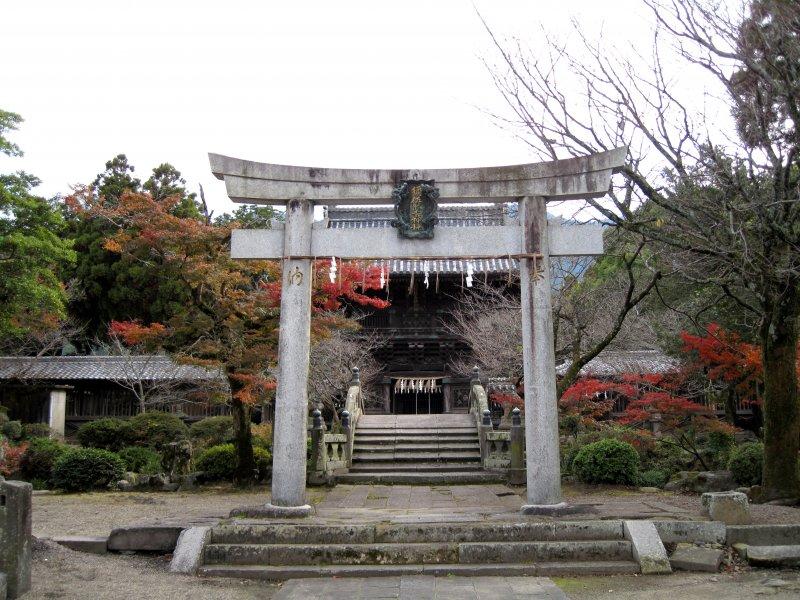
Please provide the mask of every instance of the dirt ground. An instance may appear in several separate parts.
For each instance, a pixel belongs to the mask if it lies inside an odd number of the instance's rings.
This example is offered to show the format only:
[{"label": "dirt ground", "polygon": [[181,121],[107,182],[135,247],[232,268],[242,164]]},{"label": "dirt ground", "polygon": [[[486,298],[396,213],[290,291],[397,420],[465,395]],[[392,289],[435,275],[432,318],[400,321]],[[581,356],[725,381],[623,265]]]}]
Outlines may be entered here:
[{"label": "dirt ground", "polygon": [[[132,598],[139,600],[243,600],[258,599],[271,600],[280,588],[279,584],[241,580],[184,576],[168,573],[168,561],[164,557],[84,554],[72,551],[45,540],[34,545],[32,570],[33,589],[25,598],[32,600],[74,599],[113,600]],[[732,574],[697,574],[677,573],[667,576],[633,576],[554,578],[555,583],[573,600],[587,600],[607,597],[616,600],[661,600],[668,598],[693,600],[754,599],[771,596],[779,600],[800,598],[800,571],[779,571],[756,570]]]},{"label": "dirt ground", "polygon": [[[263,487],[241,492],[229,486],[219,487],[205,487],[197,491],[168,493],[160,492],[102,492],[75,494],[47,493],[33,496],[33,534],[37,537],[50,537],[74,535],[94,536],[107,535],[116,527],[147,522],[173,522],[183,523],[198,522],[226,517],[233,508],[267,503],[269,496],[269,490]],[[321,490],[310,490],[310,501],[316,503],[325,492]]]},{"label": "dirt ground", "polygon": [[784,571],[760,569],[733,574],[721,573],[717,574],[675,573],[665,576],[624,576],[565,578],[553,578],[557,585],[573,600],[592,600],[596,598],[612,598],[616,600],[662,600],[666,599],[683,600],[758,599],[764,597],[771,597],[777,600],[797,600],[800,596],[800,571]]},{"label": "dirt ground", "polygon": [[[33,534],[38,537],[50,537],[70,535],[107,535],[115,527],[146,522],[160,522],[195,523],[227,517],[231,509],[242,506],[262,504],[268,501],[270,491],[264,487],[242,492],[227,486],[203,488],[193,492],[102,492],[82,494],[36,494],[33,499]],[[700,517],[700,496],[675,494],[669,492],[643,493],[631,488],[568,485],[564,487],[565,498],[569,503],[606,505],[612,517],[616,511],[621,515],[637,511],[642,502],[663,507],[665,519],[673,506],[681,518]],[[508,494],[518,494],[519,498],[496,498],[492,506],[487,505],[495,494],[476,496],[479,506],[466,502],[469,506],[462,510],[515,513],[524,502],[524,488],[504,488]],[[765,505],[750,505],[754,523],[800,523],[800,508]],[[347,505],[350,516],[392,512],[382,505],[374,505],[382,486],[349,486],[351,490],[363,492],[361,505],[348,496]],[[320,488],[309,488],[309,501],[326,513],[342,513],[337,500],[348,486],[339,486],[331,490]],[[399,509],[407,512],[460,510],[461,493],[468,488],[454,490],[453,497],[460,502],[444,502],[438,509],[422,487],[418,486],[414,511]]]},{"label": "dirt ground", "polygon": [[112,554],[94,555],[72,551],[49,541],[34,544],[32,560],[32,591],[23,597],[27,600],[50,600],[54,599],[77,600],[118,600],[122,598],[142,600],[220,600],[271,599],[280,587],[276,584],[229,579],[192,577],[173,574],[168,571],[168,561],[163,557],[129,556]]}]

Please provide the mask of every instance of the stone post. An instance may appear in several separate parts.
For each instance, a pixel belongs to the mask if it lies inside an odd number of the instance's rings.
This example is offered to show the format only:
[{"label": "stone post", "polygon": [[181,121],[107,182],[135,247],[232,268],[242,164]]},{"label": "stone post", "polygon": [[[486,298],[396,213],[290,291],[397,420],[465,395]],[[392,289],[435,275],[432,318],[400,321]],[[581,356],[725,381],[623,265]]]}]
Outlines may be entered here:
[{"label": "stone post", "polygon": [[525,258],[520,261],[523,349],[527,483],[527,504],[521,508],[525,514],[550,513],[564,508],[561,492],[558,420],[550,274],[549,269],[547,220],[545,200],[541,197],[524,197],[519,202],[521,223],[523,230],[523,247],[526,254],[540,255],[539,259]]},{"label": "stone post", "polygon": [[30,589],[31,583],[31,511],[32,485],[24,482],[0,480],[0,573],[6,573],[6,596],[12,599],[20,597]]},{"label": "stone post", "polygon": [[326,475],[327,449],[324,441],[325,427],[320,410],[314,410],[312,414],[311,445],[311,469],[310,478],[312,483],[316,484],[320,484],[324,483]]},{"label": "stone post", "polygon": [[511,412],[510,443],[510,463],[508,475],[508,481],[510,485],[524,485],[526,481],[526,473],[524,461],[525,447],[525,431],[521,421],[521,416],[519,408],[515,407]]},{"label": "stone post", "polygon": [[54,438],[63,439],[65,435],[66,403],[67,399],[67,392],[66,388],[57,388],[51,390],[49,394],[49,415],[48,422],[50,429],[50,436]]},{"label": "stone post", "polygon": [[486,434],[493,431],[493,427],[491,419],[491,414],[489,410],[483,410],[479,432],[481,455],[481,463],[485,466],[489,451],[488,443]]},{"label": "stone post", "polygon": [[267,507],[270,515],[309,513],[311,509],[306,503],[306,430],[308,406],[307,388],[309,368],[312,262],[310,258],[313,215],[313,204],[305,200],[292,200],[287,204],[284,228],[284,257],[282,269],[282,288],[279,329],[278,358],[278,379],[276,392],[273,455],[273,471],[271,489],[271,505]]},{"label": "stone post", "polygon": [[352,452],[354,436],[354,429],[352,425],[350,413],[345,409],[341,414],[341,421],[343,432],[347,437],[345,452],[345,460],[347,464],[347,468],[350,468],[352,461]]}]

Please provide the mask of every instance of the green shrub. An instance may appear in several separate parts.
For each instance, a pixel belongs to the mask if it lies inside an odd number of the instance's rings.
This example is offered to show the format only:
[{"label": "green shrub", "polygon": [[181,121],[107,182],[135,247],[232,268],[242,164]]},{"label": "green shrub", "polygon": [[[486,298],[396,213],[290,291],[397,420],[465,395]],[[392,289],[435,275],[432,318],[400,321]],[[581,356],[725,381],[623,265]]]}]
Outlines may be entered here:
[{"label": "green shrub", "polygon": [[149,448],[134,446],[130,446],[120,450],[119,455],[125,465],[127,471],[144,474],[156,474],[162,471],[161,466],[161,456],[155,451]]},{"label": "green shrub", "polygon": [[637,483],[640,460],[639,456],[634,447],[628,443],[613,439],[604,439],[583,447],[577,454],[573,462],[573,471],[579,480],[588,483],[633,484]]},{"label": "green shrub", "polygon": [[639,485],[645,487],[662,487],[670,480],[670,475],[664,471],[655,469],[644,471],[639,474]]},{"label": "green shrub", "polygon": [[270,451],[264,448],[259,447],[255,447],[253,449],[257,472],[257,480],[264,480],[271,474],[272,460],[272,455]]},{"label": "green shrub", "polygon": [[22,435],[24,439],[45,438],[50,436],[51,431],[49,425],[45,423],[30,423],[22,425]]},{"label": "green shrub", "polygon": [[229,443],[213,446],[201,452],[195,462],[196,469],[205,473],[207,479],[212,480],[232,480],[236,462],[236,455],[234,445]]},{"label": "green shrub", "polygon": [[52,480],[55,487],[68,491],[86,491],[98,488],[104,488],[122,478],[125,471],[125,465],[118,455],[107,450],[91,448],[79,448],[67,451],[58,458],[53,467]]},{"label": "green shrub", "polygon": [[22,425],[20,421],[17,420],[13,421],[6,421],[2,426],[2,433],[7,439],[14,441],[19,441],[22,437]]},{"label": "green shrub", "polygon": [[184,422],[176,415],[168,413],[154,411],[137,414],[128,421],[131,428],[131,439],[136,445],[153,447],[160,450],[169,443],[182,440],[188,438],[188,429]]},{"label": "green shrub", "polygon": [[757,442],[753,443],[744,444],[735,448],[731,453],[728,469],[732,471],[735,481],[743,486],[747,486],[760,485],[762,480],[764,453],[763,444]]},{"label": "green shrub", "polygon": [[655,443],[651,449],[646,452],[642,460],[641,467],[643,471],[650,470],[656,470],[665,472],[670,476],[675,473],[689,469],[692,465],[695,459],[693,455],[674,443],[668,441],[660,440]]},{"label": "green shrub", "polygon": [[54,464],[63,454],[69,450],[69,447],[61,442],[44,437],[36,437],[31,440],[26,450],[21,459],[20,466],[20,470],[23,477],[28,481],[40,480],[44,482],[49,482],[51,478]]},{"label": "green shrub", "polygon": [[214,416],[205,418],[192,424],[189,430],[189,435],[196,446],[203,447],[213,446],[232,442],[233,436],[233,418],[229,416]]},{"label": "green shrub", "polygon": [[77,432],[77,438],[82,447],[103,449],[113,451],[117,451],[128,444],[131,439],[131,428],[128,421],[117,418],[105,418],[88,422],[80,426]]},{"label": "green shrub", "polygon": [[[195,462],[195,469],[204,472],[208,480],[232,480],[236,464],[236,452],[233,444],[223,444],[213,446],[201,452]],[[257,472],[257,479],[263,479],[271,472],[272,456],[268,450],[256,446],[253,451]]]},{"label": "green shrub", "polygon": [[730,459],[731,453],[735,447],[735,441],[733,433],[726,431],[711,431],[705,444],[701,451],[704,457],[713,469],[725,469]]}]

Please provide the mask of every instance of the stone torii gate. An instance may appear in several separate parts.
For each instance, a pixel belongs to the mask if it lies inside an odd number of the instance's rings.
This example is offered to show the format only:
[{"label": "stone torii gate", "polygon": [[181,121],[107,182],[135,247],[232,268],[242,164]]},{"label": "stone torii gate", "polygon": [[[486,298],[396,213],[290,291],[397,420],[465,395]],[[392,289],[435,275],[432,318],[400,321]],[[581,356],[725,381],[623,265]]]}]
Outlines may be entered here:
[{"label": "stone torii gate", "polygon": [[[218,179],[224,180],[229,197],[235,202],[286,206],[285,222],[273,229],[233,231],[231,257],[245,259],[282,259],[283,278],[278,356],[278,381],[275,404],[272,502],[260,511],[265,515],[303,515],[311,511],[306,502],[306,429],[308,405],[307,388],[309,365],[312,259],[333,256],[342,260],[519,258],[521,286],[527,468],[527,502],[522,511],[529,513],[555,511],[563,506],[561,494],[558,428],[549,256],[578,256],[603,254],[602,230],[599,226],[547,224],[546,202],[601,197],[608,192],[612,174],[623,165],[628,150],[624,147],[579,158],[501,167],[425,170],[372,170],[315,168],[259,163],[209,153],[211,170]],[[519,202],[519,223],[513,225],[436,228],[432,239],[407,239],[394,230],[354,229],[327,229],[313,224],[314,204],[359,205],[387,204],[403,183],[413,186],[427,184],[441,203],[494,203]]]}]

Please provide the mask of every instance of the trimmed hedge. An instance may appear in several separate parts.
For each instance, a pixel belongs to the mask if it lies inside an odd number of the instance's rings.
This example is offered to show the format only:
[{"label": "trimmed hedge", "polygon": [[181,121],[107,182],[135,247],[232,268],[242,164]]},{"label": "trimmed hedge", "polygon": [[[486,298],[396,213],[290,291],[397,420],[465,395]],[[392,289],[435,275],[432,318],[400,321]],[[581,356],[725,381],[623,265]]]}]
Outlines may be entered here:
[{"label": "trimmed hedge", "polygon": [[737,447],[731,452],[731,456],[728,465],[728,469],[732,472],[736,482],[743,486],[761,485],[762,478],[764,455],[764,446],[759,442],[754,442],[741,445]]},{"label": "trimmed hedge", "polygon": [[129,422],[118,418],[105,418],[88,422],[80,426],[77,432],[77,439],[83,447],[103,449],[113,451],[117,451],[130,443],[132,435],[132,431]]},{"label": "trimmed hedge", "polygon": [[[232,480],[236,464],[236,452],[233,444],[222,444],[205,449],[195,461],[195,467],[198,471],[202,471],[208,480]],[[254,447],[253,451],[257,472],[257,477],[262,480],[271,472],[272,454],[264,448]]]},{"label": "trimmed hedge", "polygon": [[162,472],[160,454],[150,448],[135,446],[130,446],[120,450],[119,455],[125,465],[127,471],[144,474],[157,474]]},{"label": "trimmed hedge", "polygon": [[670,474],[664,471],[656,469],[652,469],[650,470],[644,471],[639,474],[639,478],[638,485],[646,487],[654,487],[661,488],[670,480]]},{"label": "trimmed hedge", "polygon": [[18,419],[13,421],[7,421],[3,423],[0,431],[7,439],[15,441],[19,441],[22,437],[22,433],[23,431],[21,422]]},{"label": "trimmed hedge", "polygon": [[91,448],[79,448],[68,451],[58,458],[53,467],[52,480],[55,487],[69,492],[86,491],[99,488],[106,488],[109,484],[117,482],[125,475],[125,464],[118,455],[107,450]]},{"label": "trimmed hedge", "polygon": [[20,470],[23,477],[28,481],[39,480],[46,483],[50,481],[52,475],[53,467],[57,460],[66,452],[70,450],[68,446],[56,440],[43,437],[38,437],[32,439],[21,459],[20,466]]},{"label": "trimmed hedge", "polygon": [[35,438],[46,438],[50,436],[51,431],[49,425],[45,423],[30,423],[22,425],[22,434],[24,439],[31,440]]},{"label": "trimmed hedge", "polygon": [[154,411],[137,414],[128,420],[131,433],[131,440],[135,445],[148,446],[160,450],[169,443],[182,440],[188,437],[189,430],[183,421],[175,414]]},{"label": "trimmed hedge", "polygon": [[189,434],[192,440],[199,446],[213,446],[232,442],[234,433],[233,418],[229,416],[214,416],[205,418],[192,424],[189,430]]},{"label": "trimmed hedge", "polygon": [[605,439],[582,447],[575,457],[572,467],[574,473],[580,481],[592,484],[608,483],[612,484],[635,485],[638,480],[640,460],[635,448],[629,443],[613,439]]}]

